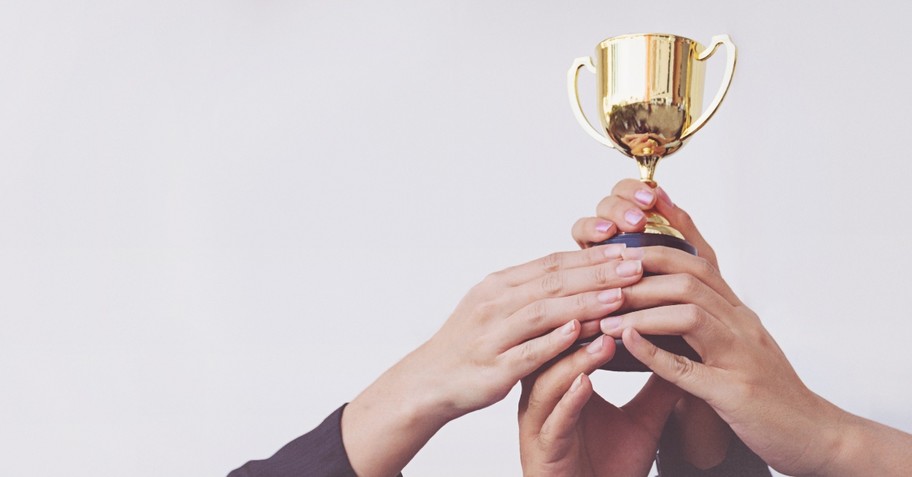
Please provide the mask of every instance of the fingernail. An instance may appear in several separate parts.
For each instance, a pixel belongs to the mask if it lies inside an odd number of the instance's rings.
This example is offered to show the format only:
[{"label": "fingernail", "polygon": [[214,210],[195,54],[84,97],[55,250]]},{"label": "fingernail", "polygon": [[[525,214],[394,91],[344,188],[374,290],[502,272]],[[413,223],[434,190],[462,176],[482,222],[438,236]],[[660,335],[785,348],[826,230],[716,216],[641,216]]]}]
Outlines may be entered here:
[{"label": "fingernail", "polygon": [[616,269],[616,273],[621,277],[629,277],[634,276],[642,272],[642,262],[638,260],[625,260],[618,265]]},{"label": "fingernail", "polygon": [[582,378],[583,374],[581,373],[582,374],[578,375],[571,385],[570,388],[570,392],[574,392],[575,391],[581,386],[582,382]]},{"label": "fingernail", "polygon": [[616,329],[620,326],[622,319],[621,317],[609,317],[604,319],[600,323],[600,329],[604,332],[612,331]]},{"label": "fingernail", "polygon": [[599,302],[607,304],[617,302],[621,297],[621,293],[622,293],[620,288],[617,288],[609,290],[603,291],[596,296]]},{"label": "fingernail", "polygon": [[636,201],[644,205],[651,205],[653,200],[655,196],[654,192],[650,189],[649,190],[645,189],[642,189],[637,191],[634,195]]},{"label": "fingernail", "polygon": [[656,190],[659,200],[672,207],[676,206],[675,205],[667,194],[660,186]]},{"label": "fingernail", "polygon": [[645,252],[642,248],[638,248],[634,247],[635,248],[631,248],[623,250],[621,254],[625,260],[641,260],[645,257]]},{"label": "fingernail", "polygon": [[571,334],[575,331],[576,327],[576,321],[574,320],[562,326],[561,330],[562,334],[566,335],[570,335]]},{"label": "fingernail", "polygon": [[587,345],[586,348],[587,352],[591,354],[595,354],[603,348],[604,340],[604,335],[602,335]]},{"label": "fingernail", "polygon": [[633,209],[626,212],[624,216],[626,221],[631,225],[637,225],[645,216],[642,211]]},{"label": "fingernail", "polygon": [[618,258],[622,256],[622,252],[627,248],[626,244],[622,243],[615,244],[611,244],[604,246],[603,251],[605,257],[612,258]]},{"label": "fingernail", "polygon": [[599,221],[595,226],[595,230],[600,233],[608,233],[614,225],[612,222],[603,221]]}]

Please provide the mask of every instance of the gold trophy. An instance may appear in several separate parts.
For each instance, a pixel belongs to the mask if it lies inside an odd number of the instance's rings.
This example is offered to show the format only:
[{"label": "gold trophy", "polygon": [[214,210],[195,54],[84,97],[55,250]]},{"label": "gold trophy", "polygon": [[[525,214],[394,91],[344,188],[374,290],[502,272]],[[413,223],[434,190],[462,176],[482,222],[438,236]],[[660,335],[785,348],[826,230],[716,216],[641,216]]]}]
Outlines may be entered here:
[{"label": "gold trophy", "polygon": [[[577,58],[568,72],[568,94],[575,117],[586,132],[599,142],[636,160],[642,181],[655,188],[654,174],[657,164],[663,158],[674,153],[713,116],[729,90],[736,63],[736,47],[727,35],[714,36],[708,48],[690,39],[669,34],[632,34],[607,39],[597,44],[594,63],[590,57]],[[648,211],[645,233],[623,233],[601,243],[624,243],[631,247],[668,246],[695,254],[695,248],[656,211]],[[706,111],[702,112],[705,69],[705,63],[723,44],[727,50],[726,70],[720,88]],[[587,118],[580,103],[577,84],[580,70],[585,67],[596,75],[596,98],[601,130],[596,129]],[[649,371],[644,365],[630,355],[621,341],[617,339],[618,349],[615,356],[603,369],[626,371]],[[665,349],[695,359],[700,359],[681,337],[651,336],[650,340]]]}]

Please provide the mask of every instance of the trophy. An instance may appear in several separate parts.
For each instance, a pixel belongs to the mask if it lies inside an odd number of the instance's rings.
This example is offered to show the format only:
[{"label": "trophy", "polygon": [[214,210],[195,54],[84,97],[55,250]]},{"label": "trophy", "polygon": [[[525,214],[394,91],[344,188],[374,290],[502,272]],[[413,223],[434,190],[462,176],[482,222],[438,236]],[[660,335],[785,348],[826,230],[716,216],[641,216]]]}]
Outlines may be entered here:
[{"label": "trophy", "polygon": [[[639,168],[641,181],[655,188],[655,169],[660,160],[674,153],[712,117],[723,100],[730,86],[736,62],[736,48],[727,35],[714,36],[710,46],[706,47],[688,38],[665,34],[634,34],[610,38],[598,43],[594,62],[590,57],[577,58],[568,72],[568,94],[575,117],[588,134],[602,144],[615,149],[635,160]],[[656,211],[646,211],[647,221],[644,233],[622,233],[596,245],[611,243],[625,243],[628,247],[667,246],[695,254],[695,248]],[[706,111],[702,112],[705,69],[705,63],[722,44],[727,48],[727,63],[721,86]],[[601,129],[596,129],[587,118],[580,103],[578,89],[579,72],[584,67],[596,75],[597,110]],[[614,358],[601,369],[620,371],[650,371],[627,351],[621,340],[616,340],[617,350]],[[701,359],[680,336],[646,336],[649,340],[664,349],[697,360]]]}]

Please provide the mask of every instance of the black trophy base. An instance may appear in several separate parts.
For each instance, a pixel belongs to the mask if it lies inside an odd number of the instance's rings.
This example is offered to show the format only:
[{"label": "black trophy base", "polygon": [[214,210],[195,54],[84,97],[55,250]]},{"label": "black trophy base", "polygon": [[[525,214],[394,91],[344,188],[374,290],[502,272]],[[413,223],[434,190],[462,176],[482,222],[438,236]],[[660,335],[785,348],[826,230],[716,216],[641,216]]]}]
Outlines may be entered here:
[{"label": "black trophy base", "polygon": [[[685,240],[672,236],[644,233],[623,233],[604,241],[593,245],[600,245],[618,243],[623,243],[630,247],[664,246],[684,251],[696,256],[696,249]],[[646,372],[651,370],[632,355],[626,347],[621,339],[615,339],[617,349],[612,360],[600,367],[600,369],[615,371],[623,371]],[[646,335],[645,338],[660,348],[675,354],[685,356],[700,363],[701,358],[686,342],[681,336],[660,336]]]}]

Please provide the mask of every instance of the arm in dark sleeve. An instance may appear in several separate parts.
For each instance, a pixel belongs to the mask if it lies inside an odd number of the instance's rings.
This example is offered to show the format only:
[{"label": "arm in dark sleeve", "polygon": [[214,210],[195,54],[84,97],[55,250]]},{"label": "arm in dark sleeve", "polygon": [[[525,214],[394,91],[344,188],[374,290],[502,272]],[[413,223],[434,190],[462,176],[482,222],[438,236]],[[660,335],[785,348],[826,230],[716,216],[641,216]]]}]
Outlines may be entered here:
[{"label": "arm in dark sleeve", "polygon": [[351,465],[343,444],[341,432],[341,417],[345,406],[343,405],[329,416],[316,428],[292,441],[283,447],[268,459],[250,461],[227,475],[230,477],[357,477]]},{"label": "arm in dark sleeve", "polygon": [[677,433],[673,431],[674,419],[670,419],[662,435],[656,464],[660,477],[770,477],[771,473],[766,463],[750,450],[737,436],[733,436],[724,460],[716,466],[705,470],[701,470],[686,462],[681,455],[679,447],[674,437]]}]

